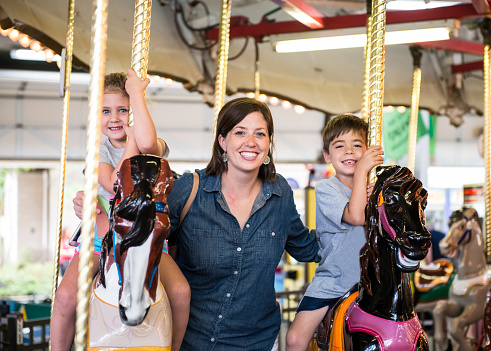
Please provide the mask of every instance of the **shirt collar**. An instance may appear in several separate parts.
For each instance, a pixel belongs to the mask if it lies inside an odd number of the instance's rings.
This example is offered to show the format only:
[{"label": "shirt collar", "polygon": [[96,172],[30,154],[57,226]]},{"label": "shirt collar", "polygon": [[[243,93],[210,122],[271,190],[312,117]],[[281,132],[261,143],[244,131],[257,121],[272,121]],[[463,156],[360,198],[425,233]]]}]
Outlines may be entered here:
[{"label": "shirt collar", "polygon": [[[207,192],[221,192],[221,176],[217,176],[215,177],[211,176],[207,176],[203,189]],[[282,193],[281,188],[277,182],[272,183],[264,183],[262,191],[266,198],[269,199],[273,194],[281,197]]]}]

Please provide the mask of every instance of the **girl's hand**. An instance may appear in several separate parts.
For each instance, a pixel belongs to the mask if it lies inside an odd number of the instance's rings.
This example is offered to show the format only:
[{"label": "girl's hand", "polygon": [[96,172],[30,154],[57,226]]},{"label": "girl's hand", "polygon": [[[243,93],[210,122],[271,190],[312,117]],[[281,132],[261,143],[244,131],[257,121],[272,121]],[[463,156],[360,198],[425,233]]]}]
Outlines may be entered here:
[{"label": "girl's hand", "polygon": [[140,79],[134,70],[130,68],[128,71],[126,79],[125,88],[131,100],[131,97],[134,96],[144,93],[146,89],[150,82],[150,80],[148,77],[144,80]]}]

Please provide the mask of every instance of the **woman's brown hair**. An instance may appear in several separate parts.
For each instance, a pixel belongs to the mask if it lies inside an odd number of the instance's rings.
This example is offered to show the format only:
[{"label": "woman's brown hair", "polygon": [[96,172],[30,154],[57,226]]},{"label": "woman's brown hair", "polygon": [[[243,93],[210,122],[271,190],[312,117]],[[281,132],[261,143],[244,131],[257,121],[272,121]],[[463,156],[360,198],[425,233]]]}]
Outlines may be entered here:
[{"label": "woman's brown hair", "polygon": [[219,134],[225,138],[230,131],[247,116],[253,112],[260,112],[266,121],[270,146],[268,153],[270,159],[270,163],[266,165],[261,165],[258,177],[264,182],[271,182],[275,179],[276,173],[272,152],[274,148],[273,138],[274,130],[272,114],[267,105],[255,99],[243,97],[245,98],[237,98],[226,103],[220,110],[217,121],[216,134],[214,141],[212,152],[212,157],[206,168],[206,173],[209,175],[218,176],[227,170],[227,163],[223,161],[222,156],[224,151],[221,147],[218,140]]}]

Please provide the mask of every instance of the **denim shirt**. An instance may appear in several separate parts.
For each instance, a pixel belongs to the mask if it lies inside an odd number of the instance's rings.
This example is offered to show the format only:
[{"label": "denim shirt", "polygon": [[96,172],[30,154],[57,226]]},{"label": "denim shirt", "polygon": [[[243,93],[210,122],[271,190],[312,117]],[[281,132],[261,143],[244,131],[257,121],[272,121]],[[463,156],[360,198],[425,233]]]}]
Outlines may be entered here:
[{"label": "denim shirt", "polygon": [[[285,250],[299,261],[314,261],[319,248],[315,238],[315,232],[304,226],[296,209],[291,188],[281,175],[277,175],[274,182],[264,184],[253,205],[250,216],[242,231],[237,220],[231,213],[221,191],[221,177],[207,176],[204,170],[199,170],[199,189],[186,217],[182,223],[177,243],[179,251],[177,263],[190,284],[191,290],[191,305],[189,321],[181,350],[227,350],[271,350],[280,329],[280,308],[276,298],[274,283],[275,270]],[[193,181],[192,173],[187,173],[174,182],[173,189],[168,198],[171,226],[171,238],[176,232],[180,213],[189,196]]]}]

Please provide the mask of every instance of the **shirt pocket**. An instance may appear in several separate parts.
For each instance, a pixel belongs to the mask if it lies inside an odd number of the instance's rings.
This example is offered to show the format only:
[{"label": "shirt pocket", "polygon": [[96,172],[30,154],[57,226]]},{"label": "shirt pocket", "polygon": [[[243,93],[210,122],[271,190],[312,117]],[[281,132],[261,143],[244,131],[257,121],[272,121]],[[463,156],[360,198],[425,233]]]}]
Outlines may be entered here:
[{"label": "shirt pocket", "polygon": [[214,267],[223,265],[224,255],[224,231],[218,230],[198,229],[194,229],[191,241],[191,249],[192,261],[199,267]]},{"label": "shirt pocket", "polygon": [[256,247],[255,252],[255,262],[264,266],[276,267],[278,264],[284,251],[285,243],[282,239],[279,231],[273,230],[259,230],[257,233]]}]

